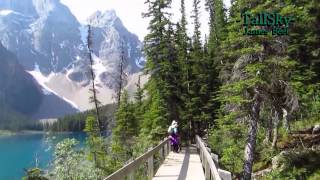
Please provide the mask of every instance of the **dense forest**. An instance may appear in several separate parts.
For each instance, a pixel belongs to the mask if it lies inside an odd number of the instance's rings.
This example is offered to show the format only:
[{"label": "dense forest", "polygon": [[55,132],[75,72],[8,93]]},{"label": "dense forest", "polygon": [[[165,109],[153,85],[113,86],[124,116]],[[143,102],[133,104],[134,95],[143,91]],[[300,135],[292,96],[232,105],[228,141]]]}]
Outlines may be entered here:
[{"label": "dense forest", "polygon": [[[206,9],[210,16],[209,22],[200,22],[200,0],[193,0],[193,9],[191,18],[186,16],[185,1],[181,0],[181,17],[179,22],[172,22],[170,11],[171,0],[147,0],[145,3],[149,10],[142,15],[150,20],[149,32],[144,41],[144,52],[147,58],[147,63],[144,72],[150,76],[148,81],[144,86],[137,84],[137,91],[132,99],[124,89],[117,92],[120,98],[115,115],[115,125],[110,139],[101,135],[105,127],[99,109],[86,116],[85,131],[88,135],[87,150],[84,154],[73,148],[76,142],[72,140],[67,140],[57,145],[53,170],[49,174],[57,179],[100,179],[111,173],[123,165],[132,157],[136,157],[152,145],[156,145],[167,133],[167,128],[173,119],[179,121],[179,131],[185,144],[190,140],[192,142],[195,134],[208,137],[208,143],[221,159],[221,166],[231,172],[234,178],[251,179],[252,175],[262,179],[316,179],[320,177],[319,160],[320,156],[319,143],[320,103],[320,4],[315,0],[288,0],[282,1],[260,0],[233,0],[228,10],[224,7],[223,0],[206,0]],[[276,12],[283,16],[294,17],[294,22],[288,26],[289,35],[244,35],[243,17],[245,13],[256,14],[262,12]],[[208,36],[201,34],[200,28],[202,23],[209,23],[210,31]],[[188,35],[187,27],[191,22],[194,26],[192,37]],[[29,176],[41,176],[41,171],[29,170]],[[98,106],[93,81],[93,102]],[[76,166],[84,159],[88,162],[86,166]],[[260,29],[270,30],[271,26],[261,26]],[[88,49],[92,42],[88,36]],[[269,170],[262,174],[260,170]]]},{"label": "dense forest", "polygon": [[[94,111],[93,110],[89,110],[87,111],[71,115],[67,115],[63,117],[57,119],[57,121],[51,122],[45,122],[40,124],[41,128],[45,131],[60,132],[71,132],[69,131],[75,132],[79,132],[84,130],[85,128],[86,120],[87,116],[94,113]],[[114,104],[110,104],[99,107],[99,111],[101,112],[101,118],[103,119],[102,121],[106,123],[111,123],[107,126],[111,129],[114,125],[114,115],[116,107],[116,105]]]}]

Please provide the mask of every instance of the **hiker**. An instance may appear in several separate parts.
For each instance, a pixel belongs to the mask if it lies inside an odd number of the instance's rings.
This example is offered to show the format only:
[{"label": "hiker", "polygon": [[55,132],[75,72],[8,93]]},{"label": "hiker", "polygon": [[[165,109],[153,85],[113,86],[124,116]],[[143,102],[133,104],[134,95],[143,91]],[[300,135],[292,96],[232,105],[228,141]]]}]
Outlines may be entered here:
[{"label": "hiker", "polygon": [[173,148],[172,148],[174,152],[179,152],[179,143],[178,128],[178,123],[174,120],[173,119],[171,126],[169,126],[168,131],[169,135],[170,143]]}]

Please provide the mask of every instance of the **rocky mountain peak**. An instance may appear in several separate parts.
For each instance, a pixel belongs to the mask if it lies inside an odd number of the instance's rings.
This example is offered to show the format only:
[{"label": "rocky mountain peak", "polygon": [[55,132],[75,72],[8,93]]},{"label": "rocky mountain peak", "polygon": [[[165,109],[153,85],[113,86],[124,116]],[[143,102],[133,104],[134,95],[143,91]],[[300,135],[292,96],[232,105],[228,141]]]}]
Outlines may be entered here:
[{"label": "rocky mountain peak", "polygon": [[[68,104],[81,110],[86,110],[92,108],[88,101],[90,84],[88,52],[86,45],[87,31],[87,25],[81,25],[68,8],[57,0],[0,0],[0,42],[7,49],[16,55],[18,61],[28,73],[32,75],[42,89],[45,96],[48,100],[48,96],[58,96]],[[112,102],[112,96],[116,87],[121,59],[124,58],[123,67],[130,80],[128,80],[128,86],[133,87],[138,76],[145,63],[145,61],[142,51],[143,46],[136,35],[128,31],[114,10],[109,10],[104,12],[98,11],[89,17],[87,22],[92,26],[92,56],[94,61],[93,68],[95,73],[97,86],[102,93],[101,102],[105,104]],[[46,106],[40,106],[44,107],[43,112],[50,108]]]},{"label": "rocky mountain peak", "polygon": [[102,27],[111,26],[113,25],[115,21],[119,19],[117,15],[115,10],[113,8],[112,10],[108,10],[104,12],[98,11],[97,11],[87,19],[87,22],[93,26],[96,27]]},{"label": "rocky mountain peak", "polygon": [[43,16],[48,15],[56,6],[59,1],[57,0],[33,0],[33,4],[36,10],[40,17]]},{"label": "rocky mountain peak", "polygon": [[0,3],[0,10],[11,10],[15,12],[23,14],[27,16],[38,17],[40,17],[44,15],[48,15],[57,5],[60,5],[60,0],[1,0]]}]

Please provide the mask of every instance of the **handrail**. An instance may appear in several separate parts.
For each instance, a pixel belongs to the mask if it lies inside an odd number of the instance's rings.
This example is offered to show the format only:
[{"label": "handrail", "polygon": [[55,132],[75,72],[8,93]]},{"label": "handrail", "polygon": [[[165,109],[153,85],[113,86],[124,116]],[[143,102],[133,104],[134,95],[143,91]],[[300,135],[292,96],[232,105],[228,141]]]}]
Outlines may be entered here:
[{"label": "handrail", "polygon": [[121,168],[103,180],[121,180],[125,178],[126,176],[130,176],[131,175],[130,179],[134,179],[132,172],[139,167],[144,163],[147,161],[148,161],[148,175],[150,180],[153,176],[153,158],[154,154],[160,151],[160,155],[163,157],[167,156],[168,155],[170,151],[170,146],[168,137],[159,144],[155,147],[149,150],[144,154],[134,160]]},{"label": "handrail", "polygon": [[211,177],[215,180],[221,180],[221,178],[219,174],[218,170],[211,156],[201,139],[197,134],[196,136],[196,143],[198,150],[199,148],[200,154],[200,158],[203,166],[205,170],[205,175],[206,179],[211,179]]}]

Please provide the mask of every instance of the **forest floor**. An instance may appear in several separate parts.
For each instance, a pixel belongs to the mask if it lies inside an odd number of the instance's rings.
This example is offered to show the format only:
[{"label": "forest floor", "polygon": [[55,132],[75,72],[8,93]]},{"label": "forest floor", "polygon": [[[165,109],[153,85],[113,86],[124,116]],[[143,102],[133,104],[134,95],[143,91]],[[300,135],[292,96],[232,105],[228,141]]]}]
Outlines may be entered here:
[{"label": "forest floor", "polygon": [[[279,137],[276,149],[270,149],[270,151],[261,152],[257,155],[259,157],[255,163],[254,169],[257,179],[280,178],[289,176],[293,178],[320,179],[320,119],[311,119],[313,120],[291,122],[291,132],[286,133],[284,129],[280,128],[279,132]],[[268,176],[271,172],[272,176]],[[266,174],[268,178],[264,178]],[[273,171],[276,170],[276,173]]]}]

